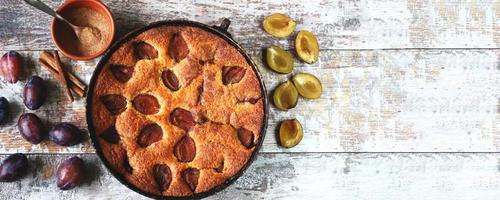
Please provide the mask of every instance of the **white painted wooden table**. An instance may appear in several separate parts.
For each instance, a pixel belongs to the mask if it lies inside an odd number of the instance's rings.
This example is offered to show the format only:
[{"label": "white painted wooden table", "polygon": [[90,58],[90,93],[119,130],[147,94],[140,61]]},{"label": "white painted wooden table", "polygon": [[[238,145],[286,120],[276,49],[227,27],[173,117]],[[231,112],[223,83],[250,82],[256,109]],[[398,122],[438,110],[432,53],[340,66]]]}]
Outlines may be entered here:
[{"label": "white painted wooden table", "polygon": [[[500,192],[500,0],[457,0],[443,1],[421,0],[341,0],[337,1],[315,0],[289,0],[215,1],[105,0],[116,18],[120,35],[151,22],[168,19],[188,19],[216,25],[224,16],[232,20],[230,31],[258,63],[269,91],[288,77],[271,72],[262,63],[262,50],[273,43],[289,48],[293,47],[293,37],[283,40],[277,40],[264,33],[260,26],[263,17],[275,12],[287,13],[298,22],[297,30],[307,29],[317,34],[321,49],[319,62],[312,65],[296,62],[295,72],[306,71],[317,75],[324,84],[324,95],[317,101],[300,100],[297,108],[284,113],[271,106],[269,126],[263,146],[257,159],[243,176],[235,184],[209,199],[478,199],[499,199]],[[64,121],[72,122],[85,130],[84,99],[79,99],[73,103],[67,102],[62,89],[47,71],[35,65],[41,50],[55,48],[50,38],[49,25],[50,18],[28,7],[19,0],[1,0],[0,5],[0,54],[10,50],[17,50],[26,58],[28,71],[22,81],[14,85],[0,81],[0,96],[6,96],[13,105],[14,116],[9,124],[0,126],[0,159],[14,152],[25,152],[33,164],[29,174],[20,181],[12,183],[0,183],[0,199],[140,199],[145,198],[124,187],[108,173],[95,154],[88,138],[83,144],[66,148],[58,147],[47,141],[33,147],[21,138],[14,124],[21,113],[27,111],[21,101],[21,92],[27,76],[37,74],[50,81],[51,97],[43,107],[35,112],[48,124]],[[68,191],[57,190],[52,177],[56,166],[64,159],[75,154],[84,158],[92,175],[81,187]],[[277,147],[274,131],[278,122],[288,118],[298,118],[304,125],[304,138],[299,145],[291,149]],[[73,66],[71,70],[88,82],[97,60],[86,62],[76,62],[64,59],[65,64]],[[53,0],[50,5],[55,8],[61,2]]]}]

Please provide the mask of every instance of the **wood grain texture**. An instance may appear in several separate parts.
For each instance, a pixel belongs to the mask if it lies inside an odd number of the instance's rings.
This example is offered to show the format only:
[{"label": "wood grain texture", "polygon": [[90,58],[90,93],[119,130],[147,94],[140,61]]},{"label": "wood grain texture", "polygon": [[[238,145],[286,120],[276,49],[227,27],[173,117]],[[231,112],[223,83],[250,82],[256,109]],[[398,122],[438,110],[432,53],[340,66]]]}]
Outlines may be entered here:
[{"label": "wood grain texture", "polygon": [[[433,152],[437,151],[450,152],[497,152],[500,148],[500,87],[500,71],[499,66],[500,50],[387,50],[341,51],[327,50],[321,52],[319,63],[312,65],[299,64],[297,60],[294,72],[307,72],[317,75],[323,84],[324,92],[319,100],[300,99],[297,107],[287,112],[279,111],[271,105],[269,123],[262,152]],[[22,90],[26,76],[20,82],[13,85],[0,81],[0,93],[13,103],[13,117],[9,123],[0,127],[0,153],[26,152],[37,153],[78,153],[94,151],[87,138],[83,144],[67,148],[57,147],[50,140],[34,146],[21,139],[15,124],[20,114],[27,111],[22,103]],[[66,99],[62,88],[49,74],[46,70],[34,65],[33,61],[39,58],[40,51],[25,51],[20,53],[27,59],[27,74],[37,74],[48,80],[50,97],[45,105],[35,112],[47,123],[72,122],[82,129],[86,129],[84,99],[77,98],[73,104]],[[283,149],[276,144],[275,133],[276,126],[280,121],[289,118],[296,118],[303,123],[305,137],[299,145],[291,149]],[[291,75],[279,75],[266,68],[262,61],[261,51],[249,52],[260,68],[270,96],[275,86],[288,79]],[[64,63],[88,84],[96,61],[84,62],[71,62],[63,58]]]},{"label": "wood grain texture", "polygon": [[[296,64],[294,72],[311,72],[323,81],[324,93],[321,99],[313,101],[300,99],[297,107],[289,112],[278,111],[271,105],[269,126],[261,153],[244,175],[230,187],[207,199],[354,199],[358,200],[417,199],[473,199],[484,200],[497,199],[500,194],[500,153],[328,153],[333,152],[499,152],[500,146],[500,4],[498,0],[445,1],[427,0],[287,0],[283,1],[263,0],[239,1],[222,0],[216,1],[104,0],[116,17],[118,36],[155,21],[170,19],[187,19],[217,25],[225,16],[233,21],[229,30],[237,41],[247,50],[258,64],[270,93],[276,85],[288,79],[291,75],[278,75],[268,70],[262,63],[261,50],[274,43],[292,50],[295,35],[283,40],[274,39],[259,27],[264,17],[275,12],[287,13],[298,22],[297,30],[308,29],[316,34],[322,49],[320,61],[315,65]],[[26,79],[35,73],[48,81],[50,97],[45,105],[35,112],[49,126],[59,122],[72,122],[85,132],[84,99],[78,98],[72,103],[65,98],[63,90],[47,71],[35,65],[42,49],[55,49],[50,36],[50,17],[29,7],[20,0],[1,0],[0,5],[0,53],[10,50],[20,50],[27,63],[22,81],[13,85],[0,80],[0,95],[9,99],[13,113],[9,123],[0,127],[0,160],[14,152],[30,152],[29,159],[32,164],[29,174],[20,181],[0,184],[0,199],[146,199],[119,183],[104,167],[96,156],[88,138],[80,145],[64,148],[45,141],[38,145],[31,145],[20,137],[15,123],[21,113],[28,112],[22,103],[22,89]],[[90,176],[82,186],[70,191],[61,191],[56,188],[53,177],[57,165],[76,153],[85,160]],[[282,149],[276,143],[274,131],[280,120],[297,117],[304,126],[304,140],[293,149]],[[63,63],[87,83],[97,61],[76,62],[63,58]],[[57,7],[62,0],[50,0],[50,7]]]},{"label": "wood grain texture", "polygon": [[[316,154],[260,154],[243,176],[225,190],[207,199],[334,199],[379,200],[395,199],[422,200],[448,199],[461,200],[496,200],[500,194],[500,154],[344,154],[318,153]],[[90,176],[81,186],[69,191],[60,191],[55,185],[53,177],[58,164],[71,155],[28,155],[31,164],[30,173],[18,182],[0,184],[0,199],[48,199],[76,200],[89,199],[147,199],[120,184],[104,167],[94,154],[87,154],[82,156]],[[0,156],[1,160],[6,157]]]},{"label": "wood grain texture", "polygon": [[[226,17],[232,20],[230,31],[245,48],[256,49],[276,43],[289,47],[294,36],[278,42],[260,28],[263,17],[276,12],[287,13],[297,21],[297,30],[307,29],[317,34],[322,49],[363,49],[396,48],[498,48],[500,44],[500,5],[496,0],[476,1],[447,1],[413,0],[392,1],[388,0],[298,0],[277,1],[271,0],[237,1],[227,0],[206,2],[202,1],[188,1],[176,0],[172,1],[144,0],[103,0],[115,15],[120,35],[155,21],[174,19],[187,19],[212,24],[220,23],[220,19]],[[0,5],[0,21],[4,22],[0,28],[0,50],[35,50],[54,48],[50,35],[50,17],[29,7],[20,0],[1,0]],[[56,8],[62,1],[51,1],[50,6]]]}]

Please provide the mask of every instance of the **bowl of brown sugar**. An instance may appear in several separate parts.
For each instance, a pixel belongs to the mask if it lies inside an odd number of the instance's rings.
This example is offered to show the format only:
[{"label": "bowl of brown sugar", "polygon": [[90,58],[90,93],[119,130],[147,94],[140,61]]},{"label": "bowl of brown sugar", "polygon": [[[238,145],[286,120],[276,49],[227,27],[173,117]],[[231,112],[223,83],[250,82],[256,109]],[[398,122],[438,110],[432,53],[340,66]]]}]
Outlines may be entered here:
[{"label": "bowl of brown sugar", "polygon": [[93,59],[103,54],[108,49],[112,42],[115,34],[115,25],[113,15],[104,4],[98,0],[66,0],[56,11],[73,24],[84,28],[77,35],[69,25],[54,18],[51,25],[51,32],[52,38],[58,49],[65,55],[75,60],[88,60]]}]

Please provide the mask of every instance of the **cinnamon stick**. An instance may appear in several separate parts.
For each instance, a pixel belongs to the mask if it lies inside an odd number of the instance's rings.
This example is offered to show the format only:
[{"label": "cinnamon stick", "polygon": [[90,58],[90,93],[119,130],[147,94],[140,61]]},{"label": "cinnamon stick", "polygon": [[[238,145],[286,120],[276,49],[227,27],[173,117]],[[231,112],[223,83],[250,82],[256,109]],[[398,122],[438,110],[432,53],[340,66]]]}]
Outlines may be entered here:
[{"label": "cinnamon stick", "polygon": [[64,69],[61,62],[58,51],[54,51],[52,54],[55,59],[56,62],[55,69],[59,71],[59,74],[61,81],[60,81],[64,87],[66,92],[66,94],[72,103],[74,100],[69,85],[69,80],[67,74]]},{"label": "cinnamon stick", "polygon": [[[69,72],[68,71],[68,76],[71,82],[75,84],[80,88],[84,90],[86,90],[86,85],[79,79],[73,74]],[[40,60],[45,60],[49,65],[53,66],[56,64],[55,61],[55,60],[49,52],[45,51],[43,51],[41,55]],[[57,71],[56,69],[57,73],[60,73]]]},{"label": "cinnamon stick", "polygon": [[[41,66],[47,69],[58,81],[62,82],[64,81],[58,69],[57,69],[53,67],[56,66],[56,61],[52,54],[46,51],[43,51],[40,58],[38,62]],[[67,74],[69,81],[67,82],[70,89],[76,94],[81,97],[84,97],[86,88],[85,84],[81,81],[73,74],[69,72],[65,73]]]},{"label": "cinnamon stick", "polygon": [[[39,59],[38,63],[45,68],[59,81],[61,81],[59,77],[59,72],[50,66],[47,62],[40,60]],[[75,84],[71,82],[70,83],[70,87],[72,91],[76,94],[81,97],[84,97],[85,95],[85,91],[81,88],[79,87]]]}]

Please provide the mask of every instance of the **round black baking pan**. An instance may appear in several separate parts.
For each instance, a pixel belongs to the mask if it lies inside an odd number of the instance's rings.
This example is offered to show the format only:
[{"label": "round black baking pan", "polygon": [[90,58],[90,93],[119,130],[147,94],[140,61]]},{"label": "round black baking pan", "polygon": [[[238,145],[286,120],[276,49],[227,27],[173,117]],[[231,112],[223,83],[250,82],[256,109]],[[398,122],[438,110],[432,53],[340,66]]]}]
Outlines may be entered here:
[{"label": "round black baking pan", "polygon": [[[158,199],[200,199],[214,194],[224,189],[230,185],[241,176],[256,158],[257,154],[261,147],[263,142],[267,127],[269,111],[269,104],[266,89],[260,73],[255,63],[240,45],[235,41],[227,30],[230,24],[229,19],[223,19],[223,20],[220,26],[210,26],[199,22],[184,20],[171,20],[154,22],[144,27],[131,32],[127,34],[112,45],[110,48],[99,61],[91,78],[87,92],[86,107],[86,118],[90,137],[95,148],[98,156],[112,175],[116,178],[124,185],[136,192],[148,197]],[[92,112],[92,106],[93,92],[97,79],[103,68],[112,55],[121,45],[134,38],[140,34],[150,29],[163,26],[186,26],[197,27],[212,33],[222,38],[237,49],[244,57],[255,73],[259,81],[262,93],[262,97],[264,113],[264,118],[261,130],[261,135],[255,147],[254,151],[246,164],[232,177],[227,180],[222,184],[202,193],[197,193],[191,196],[180,197],[170,196],[164,196],[146,192],[128,182],[122,175],[116,172],[105,158],[101,148],[93,125]]]}]

